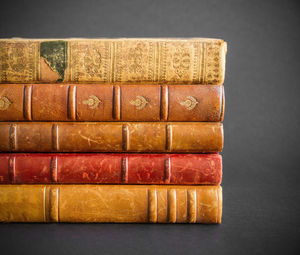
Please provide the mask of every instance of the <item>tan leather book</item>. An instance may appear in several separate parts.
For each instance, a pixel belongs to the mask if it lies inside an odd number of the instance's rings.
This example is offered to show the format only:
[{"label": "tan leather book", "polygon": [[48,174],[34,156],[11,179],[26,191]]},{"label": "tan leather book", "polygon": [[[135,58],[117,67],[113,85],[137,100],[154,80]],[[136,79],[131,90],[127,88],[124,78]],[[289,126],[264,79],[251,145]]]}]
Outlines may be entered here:
[{"label": "tan leather book", "polygon": [[224,113],[224,95],[223,86],[215,85],[205,85],[201,86],[193,85],[129,85],[77,84],[33,84],[29,85],[17,84],[0,84],[0,121],[213,121],[222,121]]},{"label": "tan leather book", "polygon": [[207,152],[218,152],[222,150],[223,146],[223,127],[221,123],[217,122],[30,122],[0,122],[0,151],[3,152],[192,152],[196,153]]},{"label": "tan leather book", "polygon": [[10,39],[0,39],[0,83],[44,83],[63,82],[86,83],[137,84],[211,84],[220,85],[224,82],[225,68],[226,42],[219,39],[193,38],[188,39],[154,38],[86,39],[29,39],[14,38]]},{"label": "tan leather book", "polygon": [[221,223],[222,209],[222,188],[219,186],[180,186],[158,185],[0,185],[0,222],[122,222],[153,223]]}]

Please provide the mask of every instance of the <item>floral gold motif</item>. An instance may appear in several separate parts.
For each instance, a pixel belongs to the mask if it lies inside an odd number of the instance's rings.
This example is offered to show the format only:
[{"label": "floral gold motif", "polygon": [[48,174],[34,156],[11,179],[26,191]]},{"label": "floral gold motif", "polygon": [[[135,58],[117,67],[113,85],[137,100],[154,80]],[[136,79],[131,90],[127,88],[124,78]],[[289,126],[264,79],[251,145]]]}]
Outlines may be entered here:
[{"label": "floral gold motif", "polygon": [[101,58],[102,60],[101,54],[97,48],[93,48],[89,47],[86,51],[84,55],[84,67],[87,74],[88,75],[91,77],[98,76],[101,78],[101,73],[99,73],[99,71],[101,68]]},{"label": "floral gold motif", "polygon": [[140,110],[144,108],[149,102],[142,96],[136,96],[136,99],[134,100],[132,100],[131,99],[130,104],[136,106],[137,109]]},{"label": "floral gold motif", "polygon": [[198,102],[195,98],[191,96],[187,96],[186,98],[188,98],[184,101],[179,103],[181,104],[181,105],[186,107],[187,110],[191,110],[195,108],[198,103]]},{"label": "floral gold motif", "polygon": [[83,101],[83,104],[85,104],[89,106],[89,108],[94,109],[98,108],[98,107],[101,102],[101,101],[97,96],[93,95],[92,95],[88,97],[90,98],[88,99]]},{"label": "floral gold motif", "polygon": [[129,68],[130,72],[134,73],[138,73],[142,72],[143,68],[142,61],[143,53],[142,46],[143,45],[139,44],[134,48],[131,48],[129,51],[128,60],[130,64],[129,63]]},{"label": "floral gold motif", "polygon": [[0,110],[7,110],[12,103],[7,97],[3,96],[4,97],[0,97]]},{"label": "floral gold motif", "polygon": [[189,51],[189,49],[180,47],[176,49],[174,54],[173,57],[173,67],[175,72],[180,78],[185,74],[187,73],[190,68],[191,62],[191,57]]}]

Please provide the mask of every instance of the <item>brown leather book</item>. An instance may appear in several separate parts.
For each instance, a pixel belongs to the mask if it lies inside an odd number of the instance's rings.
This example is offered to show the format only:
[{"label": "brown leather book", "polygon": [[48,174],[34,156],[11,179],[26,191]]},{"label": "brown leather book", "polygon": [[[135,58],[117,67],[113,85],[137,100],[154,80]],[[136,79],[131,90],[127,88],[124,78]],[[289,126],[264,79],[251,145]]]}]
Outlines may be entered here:
[{"label": "brown leather book", "polygon": [[218,152],[222,150],[223,146],[223,127],[221,123],[217,122],[30,122],[0,122],[0,151],[3,152],[193,152],[197,153],[206,152]]},{"label": "brown leather book", "polygon": [[150,38],[114,39],[29,39],[13,38],[11,39],[0,39],[0,83],[40,83],[63,82],[88,83],[92,82],[118,84],[211,84],[220,85],[224,82],[225,68],[226,42],[219,39],[193,38],[187,39]]},{"label": "brown leather book", "polygon": [[223,86],[215,85],[205,85],[201,86],[193,85],[165,85],[161,86],[155,85],[122,85],[84,84],[80,85],[54,84],[35,84],[31,85],[11,84],[0,84],[0,121],[213,121],[222,121],[224,112],[224,95]]},{"label": "brown leather book", "polygon": [[221,223],[222,209],[222,188],[219,186],[185,186],[153,185],[0,185],[0,222],[122,222],[153,223]]}]

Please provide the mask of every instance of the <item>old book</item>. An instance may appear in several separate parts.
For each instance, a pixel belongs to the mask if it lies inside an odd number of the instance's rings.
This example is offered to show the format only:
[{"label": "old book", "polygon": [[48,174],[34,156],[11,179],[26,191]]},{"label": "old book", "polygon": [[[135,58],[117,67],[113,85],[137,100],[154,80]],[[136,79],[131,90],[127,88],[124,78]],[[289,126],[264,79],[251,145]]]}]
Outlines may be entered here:
[{"label": "old book", "polygon": [[25,154],[3,153],[0,156],[0,184],[53,184],[57,183],[64,184],[91,184],[95,183],[104,184],[183,184],[187,185],[198,184],[205,184],[216,185],[220,184],[222,176],[222,157],[218,154],[125,154],[121,153],[111,154],[96,153],[82,154],[63,154],[59,153],[53,154],[35,154],[37,153]]},{"label": "old book", "polygon": [[222,150],[223,146],[223,127],[221,123],[217,122],[31,122],[0,122],[0,151],[3,152],[193,152],[197,153],[206,152],[218,152]]},{"label": "old book", "polygon": [[212,121],[222,121],[224,112],[224,97],[223,86],[215,85],[202,85],[204,86],[190,85],[183,86],[177,85],[119,85],[87,84],[77,85],[73,84],[69,85],[65,84],[36,84],[32,85],[10,84],[0,84],[0,121]]},{"label": "old book", "polygon": [[127,84],[210,84],[221,85],[224,80],[225,66],[226,44],[223,40],[199,38],[181,39],[154,38],[112,39],[29,39],[14,38],[10,39],[0,39],[0,83],[38,83],[65,82],[88,83],[92,82],[118,84],[118,83]]},{"label": "old book", "polygon": [[123,222],[154,223],[221,223],[222,207],[222,188],[219,186],[193,186],[147,185],[0,185],[0,222]]}]

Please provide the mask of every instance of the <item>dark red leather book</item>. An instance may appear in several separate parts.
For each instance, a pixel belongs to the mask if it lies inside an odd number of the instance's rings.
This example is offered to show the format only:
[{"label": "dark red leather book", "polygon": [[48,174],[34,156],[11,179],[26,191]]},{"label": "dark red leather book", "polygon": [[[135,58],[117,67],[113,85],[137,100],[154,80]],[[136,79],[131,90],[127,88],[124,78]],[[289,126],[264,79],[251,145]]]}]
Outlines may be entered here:
[{"label": "dark red leather book", "polygon": [[0,184],[49,184],[53,183],[70,184],[92,184],[97,183],[106,184],[178,184],[206,184],[217,185],[221,183],[222,175],[222,156],[216,153],[210,154],[105,154],[99,153],[79,154],[75,153],[71,154],[50,153],[40,154],[2,153],[0,156]]}]

